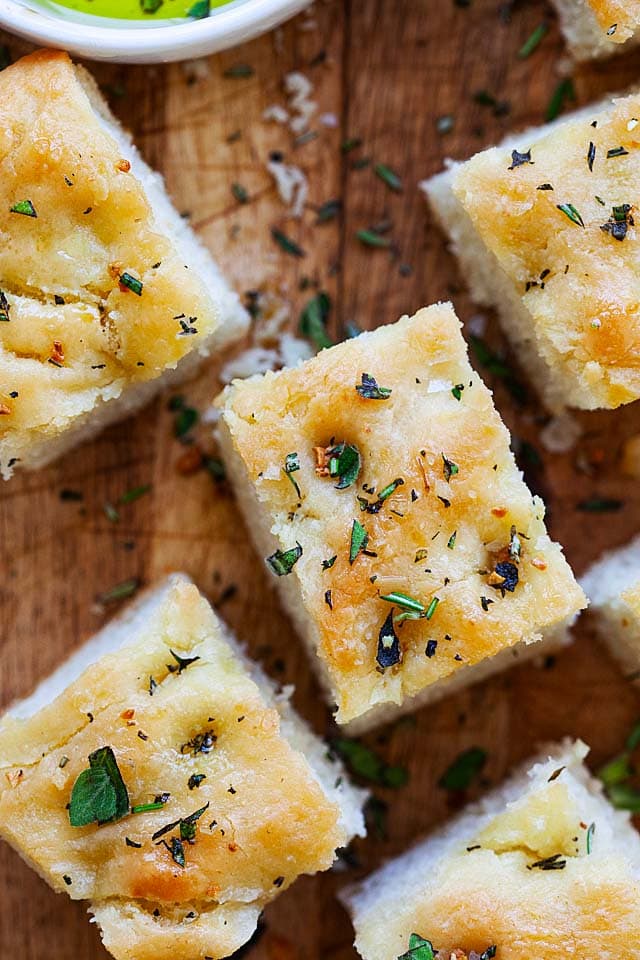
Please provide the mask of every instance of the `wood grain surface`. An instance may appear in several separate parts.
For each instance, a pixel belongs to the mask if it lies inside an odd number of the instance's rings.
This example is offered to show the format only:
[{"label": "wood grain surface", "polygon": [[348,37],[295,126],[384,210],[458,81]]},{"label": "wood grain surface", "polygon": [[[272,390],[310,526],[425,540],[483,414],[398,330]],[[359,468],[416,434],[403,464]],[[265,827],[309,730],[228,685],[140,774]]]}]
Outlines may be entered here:
[{"label": "wood grain surface", "polygon": [[[186,214],[240,291],[265,289],[290,306],[292,326],[315,288],[328,291],[334,303],[329,326],[336,340],[350,321],[368,329],[440,298],[452,298],[461,317],[468,321],[476,312],[417,191],[418,180],[439,170],[446,155],[462,158],[516,128],[541,122],[558,81],[571,74],[579,104],[637,81],[640,53],[571,70],[552,13],[541,1],[502,3],[490,0],[318,0],[313,9],[272,34],[198,64],[150,67],[100,66],[93,68],[117,115],[129,127],[148,162],[163,172],[179,209]],[[175,437],[166,395],[134,419],[121,423],[48,470],[16,477],[0,489],[0,706],[26,693],[113,614],[118,604],[95,604],[104,591],[132,577],[145,584],[171,570],[187,570],[272,675],[296,686],[295,704],[320,734],[330,734],[330,718],[291,626],[281,612],[260,559],[253,555],[230,491],[203,470],[185,476],[179,469],[186,447]],[[340,886],[397,853],[450,814],[453,802],[437,785],[438,777],[461,750],[476,744],[489,752],[484,777],[469,794],[476,795],[542,742],[567,735],[583,737],[593,748],[594,767],[618,749],[639,711],[637,695],[593,638],[587,620],[581,621],[575,645],[544,668],[523,666],[367,738],[391,762],[407,766],[411,778],[404,789],[373,791],[388,806],[385,833],[354,844],[354,866],[300,881],[265,912],[263,933],[245,954],[252,960],[353,960],[350,923],[333,895]],[[539,440],[545,419],[530,388],[528,402],[517,405],[503,382],[490,380],[498,407],[522,447],[529,483],[547,499],[549,527],[579,574],[605,547],[617,546],[640,530],[639,484],[619,470],[624,440],[640,431],[638,406],[578,416],[584,434],[567,455],[549,454]],[[105,960],[97,930],[86,921],[85,906],[52,893],[5,844],[0,847],[0,960]],[[317,136],[301,144],[285,128],[261,119],[266,106],[285,102],[282,77],[295,68],[311,78],[319,108],[309,127]],[[302,223],[289,219],[264,164],[273,149],[304,168],[311,190]],[[215,362],[181,392],[193,406],[203,411],[219,389]],[[393,251],[366,248],[355,237],[356,230],[385,222]],[[103,506],[144,483],[153,489],[134,503],[119,507],[120,522],[109,521]],[[389,164],[403,179],[403,192],[391,191],[362,159]],[[270,227],[278,226],[302,246],[305,257],[289,257],[272,241]],[[618,512],[590,513],[577,510],[578,503],[594,496],[621,500]],[[531,57],[517,58],[522,44],[542,21],[550,29]],[[342,200],[342,216],[318,226],[315,208],[332,199]],[[194,433],[204,452],[216,455],[210,426],[201,423]],[[510,106],[497,111],[475,99],[482,90]],[[486,337],[499,352],[506,349],[490,317]],[[247,188],[251,202],[239,205],[230,188],[235,181]],[[344,154],[340,143],[351,136],[362,139],[361,147]],[[252,66],[251,76],[228,76],[237,63]],[[25,49],[17,40],[6,38],[14,59]],[[82,499],[64,499],[61,491],[73,491]],[[541,459],[532,467],[531,446]]]}]

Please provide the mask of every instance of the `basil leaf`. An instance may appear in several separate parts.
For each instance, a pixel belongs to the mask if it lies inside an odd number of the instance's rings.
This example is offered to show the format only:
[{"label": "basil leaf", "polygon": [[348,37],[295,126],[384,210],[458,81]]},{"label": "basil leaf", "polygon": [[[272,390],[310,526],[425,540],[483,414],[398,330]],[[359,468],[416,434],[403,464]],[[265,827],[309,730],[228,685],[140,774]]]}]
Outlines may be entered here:
[{"label": "basil leaf", "polygon": [[100,825],[120,819],[129,812],[129,799],[127,789],[122,778],[113,750],[108,745],[89,754],[89,768],[81,772],[74,785],[69,806],[69,819],[72,826],[79,827],[96,822]]}]

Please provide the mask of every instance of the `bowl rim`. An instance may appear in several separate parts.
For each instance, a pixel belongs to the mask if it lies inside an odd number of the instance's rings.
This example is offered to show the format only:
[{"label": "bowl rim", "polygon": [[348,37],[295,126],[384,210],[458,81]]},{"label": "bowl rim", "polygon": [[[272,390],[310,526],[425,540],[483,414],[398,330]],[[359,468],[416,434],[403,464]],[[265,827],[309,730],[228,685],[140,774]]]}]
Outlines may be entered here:
[{"label": "bowl rim", "polygon": [[37,43],[68,50],[93,59],[108,60],[126,59],[132,62],[143,62],[173,61],[202,55],[226,48],[269,30],[310,4],[311,0],[249,0],[220,9],[210,17],[190,23],[140,27],[97,26],[73,20],[65,20],[53,14],[23,6],[15,0],[0,0],[0,26],[27,39]]}]

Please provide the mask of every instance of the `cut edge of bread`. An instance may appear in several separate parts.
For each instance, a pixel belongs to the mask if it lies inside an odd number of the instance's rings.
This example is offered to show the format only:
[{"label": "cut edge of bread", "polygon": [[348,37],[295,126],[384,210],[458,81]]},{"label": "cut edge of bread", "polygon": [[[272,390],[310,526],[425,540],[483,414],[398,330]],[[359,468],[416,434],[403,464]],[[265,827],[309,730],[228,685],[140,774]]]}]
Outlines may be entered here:
[{"label": "cut edge of bread", "polygon": [[[495,309],[502,329],[512,345],[520,363],[551,413],[558,414],[570,407],[595,410],[601,406],[591,387],[589,391],[574,378],[567,386],[567,373],[551,366],[545,359],[546,348],[540,346],[531,316],[494,253],[487,248],[466,211],[454,193],[453,187],[458,172],[473,156],[461,161],[447,160],[443,171],[421,182],[420,186],[442,230],[448,238],[448,246],[456,259],[472,298],[478,305]],[[492,149],[522,149],[566,123],[585,118],[602,109],[620,94],[611,94],[601,100],[564,115],[550,123],[510,133]]]},{"label": "cut edge of bread", "polygon": [[585,61],[593,59],[603,59],[627,50],[640,42],[640,35],[635,35],[622,42],[611,38],[603,30],[590,6],[583,0],[551,0],[558,13],[561,28],[570,52],[576,61]]},{"label": "cut edge of bread", "polygon": [[[401,704],[385,701],[375,704],[364,714],[339,726],[347,735],[357,736],[436,701],[513,665],[550,654],[571,642],[570,627],[577,617],[573,616],[535,636],[523,640],[478,663],[461,668],[453,674],[425,688],[416,695],[405,699]],[[280,548],[280,543],[271,529],[265,509],[259,500],[241,457],[235,448],[232,432],[225,418],[224,405],[216,433],[225,466],[250,537],[258,554],[265,558]],[[330,706],[335,707],[333,686],[326,664],[319,655],[320,637],[316,624],[306,612],[295,570],[293,575],[273,579],[272,585],[278,590],[282,604],[304,645],[323,692]],[[234,387],[227,387],[222,396],[231,396]]]},{"label": "cut edge of bread", "polygon": [[[186,264],[198,275],[216,307],[219,321],[212,333],[199,344],[198,348],[184,355],[173,368],[168,368],[155,379],[132,385],[114,380],[111,398],[99,400],[93,408],[75,419],[63,433],[54,437],[32,441],[22,449],[10,450],[0,458],[0,473],[5,480],[10,478],[16,465],[27,470],[39,469],[58,459],[76,446],[93,438],[108,426],[138,411],[164,389],[195,376],[206,357],[245,335],[249,325],[249,318],[236,292],[230,287],[212,256],[171,202],[162,175],[152,170],[142,158],[131,138],[111,112],[93,77],[83,66],[75,65],[76,77],[87,97],[97,120],[109,136],[117,143],[123,158],[129,161],[132,173],[142,185],[160,232],[169,237]],[[17,453],[16,463],[11,462]]]},{"label": "cut edge of bread", "polygon": [[640,535],[625,545],[606,552],[588,569],[581,579],[581,585],[590,600],[590,614],[595,624],[598,635],[630,680],[640,681],[640,625],[636,613],[629,608],[622,594],[640,582]]},{"label": "cut edge of bread", "polygon": [[520,764],[502,784],[404,853],[388,862],[360,883],[352,885],[340,892],[339,899],[351,915],[356,931],[356,949],[358,945],[358,929],[361,923],[366,923],[367,917],[388,902],[388,890],[393,890],[393,903],[409,903],[423,895],[430,876],[447,856],[465,846],[494,818],[504,811],[507,805],[525,796],[531,788],[548,780],[562,766],[564,782],[569,784],[572,796],[579,798],[587,822],[597,822],[599,839],[622,853],[631,866],[633,874],[640,879],[640,837],[633,827],[628,813],[614,809],[604,796],[602,783],[591,775],[584,762],[589,749],[583,742],[566,739],[559,743],[547,745],[537,755]]}]

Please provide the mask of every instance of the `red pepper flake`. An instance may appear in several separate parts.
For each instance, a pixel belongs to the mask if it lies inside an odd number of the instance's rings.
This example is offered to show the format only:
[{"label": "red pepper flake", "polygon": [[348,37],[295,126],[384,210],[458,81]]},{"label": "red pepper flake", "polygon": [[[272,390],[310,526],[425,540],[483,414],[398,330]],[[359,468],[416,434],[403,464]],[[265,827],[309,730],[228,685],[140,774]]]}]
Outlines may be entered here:
[{"label": "red pepper flake", "polygon": [[180,474],[184,476],[192,475],[199,471],[203,463],[203,456],[202,452],[196,445],[186,448],[184,453],[180,456],[176,462],[176,471]]},{"label": "red pepper flake", "polygon": [[129,161],[123,158],[122,158],[117,161],[115,165],[117,170],[125,173],[130,171],[131,165]]},{"label": "red pepper flake", "polygon": [[533,558],[531,561],[532,566],[539,570],[544,571],[547,569],[547,563],[540,558]]},{"label": "red pepper flake", "polygon": [[12,411],[11,410],[11,409],[7,404],[0,402],[0,416],[3,415],[10,415]]},{"label": "red pepper flake", "polygon": [[491,510],[491,514],[498,518],[504,518],[508,512],[507,508],[501,507],[496,507]]},{"label": "red pepper flake", "polygon": [[65,356],[62,344],[60,340],[54,340],[50,357],[48,358],[48,362],[59,367],[64,364]]}]

